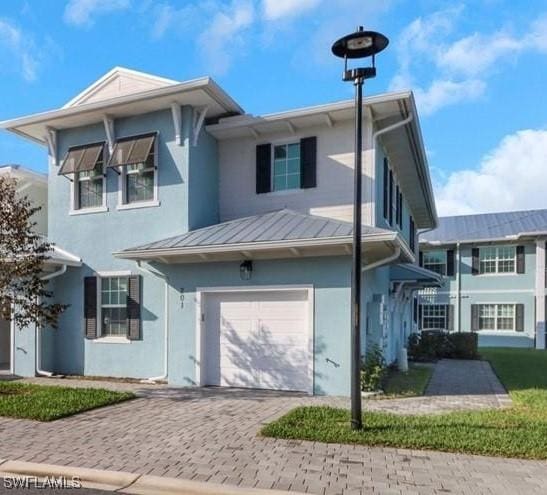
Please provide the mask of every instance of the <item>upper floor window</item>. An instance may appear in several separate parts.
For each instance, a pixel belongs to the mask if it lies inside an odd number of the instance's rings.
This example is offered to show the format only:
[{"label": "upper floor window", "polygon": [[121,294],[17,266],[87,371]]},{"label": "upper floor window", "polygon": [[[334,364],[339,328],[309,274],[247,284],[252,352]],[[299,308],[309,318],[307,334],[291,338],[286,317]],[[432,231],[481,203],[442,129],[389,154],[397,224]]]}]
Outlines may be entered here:
[{"label": "upper floor window", "polygon": [[256,150],[256,194],[278,191],[315,188],[317,184],[317,138],[313,136],[302,138],[299,142],[277,143],[266,143],[257,145]]},{"label": "upper floor window", "polygon": [[490,246],[488,247],[483,247],[479,249],[479,274],[505,273],[515,273],[516,269],[516,246]]},{"label": "upper floor window", "polygon": [[157,201],[157,146],[156,133],[125,138],[117,140],[108,166],[119,169],[120,179],[120,198],[122,205],[143,204],[148,204],[153,201]]},{"label": "upper floor window", "polygon": [[436,250],[432,251],[423,251],[423,267],[444,276],[447,274],[447,254],[445,250]]},{"label": "upper floor window", "polygon": [[274,145],[273,150],[273,168],[272,170],[273,178],[272,182],[273,186],[273,191],[278,191],[290,189],[299,189],[301,185],[301,170],[300,143],[291,143],[289,144]]},{"label": "upper floor window", "polygon": [[77,146],[69,148],[64,158],[59,174],[69,177],[72,183],[71,189],[72,191],[72,210],[86,210],[104,207],[106,203],[104,166],[105,162],[105,149],[104,142],[90,144]]}]

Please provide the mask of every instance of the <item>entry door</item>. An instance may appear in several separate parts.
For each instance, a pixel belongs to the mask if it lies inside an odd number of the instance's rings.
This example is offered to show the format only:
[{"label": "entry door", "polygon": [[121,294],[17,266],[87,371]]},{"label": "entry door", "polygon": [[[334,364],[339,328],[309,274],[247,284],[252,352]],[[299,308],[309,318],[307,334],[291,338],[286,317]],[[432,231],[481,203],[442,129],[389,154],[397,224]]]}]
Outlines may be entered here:
[{"label": "entry door", "polygon": [[213,385],[267,389],[305,391],[311,391],[311,358],[308,307],[308,292],[304,290],[278,290],[272,291],[229,292],[207,295],[204,316],[205,320],[203,328],[205,332],[202,349],[203,381],[205,385]]}]

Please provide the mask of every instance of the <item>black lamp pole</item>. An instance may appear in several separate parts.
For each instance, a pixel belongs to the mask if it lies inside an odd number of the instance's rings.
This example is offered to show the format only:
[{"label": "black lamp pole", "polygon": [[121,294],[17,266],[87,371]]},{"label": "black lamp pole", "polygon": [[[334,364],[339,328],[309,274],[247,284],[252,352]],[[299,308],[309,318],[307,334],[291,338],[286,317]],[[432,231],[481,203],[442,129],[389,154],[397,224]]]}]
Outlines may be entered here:
[{"label": "black lamp pole", "polygon": [[[360,25],[357,31],[340,39],[334,43],[332,50],[335,55],[344,58],[345,64],[343,76],[343,81],[353,81],[355,88],[355,130],[354,177],[353,234],[351,296],[351,429],[356,430],[362,429],[362,409],[360,376],[361,362],[361,265],[362,223],[362,100],[363,86],[365,79],[375,77],[376,73],[375,64],[375,55],[386,47],[389,39],[379,33],[364,30]],[[347,58],[362,58],[372,56],[372,67],[348,69],[347,64]]]}]

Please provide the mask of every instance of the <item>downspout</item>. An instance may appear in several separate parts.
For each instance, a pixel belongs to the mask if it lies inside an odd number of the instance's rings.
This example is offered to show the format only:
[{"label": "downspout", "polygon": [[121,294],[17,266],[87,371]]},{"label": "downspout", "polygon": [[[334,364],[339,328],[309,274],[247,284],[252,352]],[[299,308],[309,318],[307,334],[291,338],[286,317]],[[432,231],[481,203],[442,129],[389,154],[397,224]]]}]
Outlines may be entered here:
[{"label": "downspout", "polygon": [[142,261],[138,260],[136,262],[138,269],[155,277],[162,279],[164,282],[164,355],[164,370],[162,376],[152,377],[142,380],[142,382],[150,383],[167,380],[168,374],[168,361],[169,339],[169,289],[168,276],[159,272],[154,271],[142,265]]},{"label": "downspout", "polygon": [[[41,369],[41,330],[36,324],[35,335],[35,373],[40,376],[50,377],[54,375],[52,372],[46,371]],[[41,277],[41,280],[48,281],[59,276],[64,274],[67,270],[67,266],[68,265],[64,264],[57,270],[45,276]]]},{"label": "downspout", "polygon": [[461,251],[460,242],[457,242],[456,247],[457,254],[456,259],[457,257],[457,296],[456,300],[457,306],[457,319],[458,317],[457,331],[461,333]]},{"label": "downspout", "polygon": [[390,263],[390,262],[395,260],[399,258],[401,251],[401,250],[400,246],[397,246],[394,253],[391,255],[383,259],[374,262],[369,264],[362,267],[362,272],[367,271]]},{"label": "downspout", "polygon": [[[377,141],[380,136],[384,134],[392,131],[398,128],[406,125],[414,119],[414,115],[411,113],[409,113],[408,117],[403,120],[376,131],[372,135],[372,141],[373,147],[372,152],[372,164],[373,170],[376,170],[376,155]],[[371,201],[371,205],[373,205],[373,212],[371,220],[371,225],[376,225],[376,207],[375,209],[376,201],[375,195],[376,189],[376,180],[371,181],[371,193],[370,197]]]}]

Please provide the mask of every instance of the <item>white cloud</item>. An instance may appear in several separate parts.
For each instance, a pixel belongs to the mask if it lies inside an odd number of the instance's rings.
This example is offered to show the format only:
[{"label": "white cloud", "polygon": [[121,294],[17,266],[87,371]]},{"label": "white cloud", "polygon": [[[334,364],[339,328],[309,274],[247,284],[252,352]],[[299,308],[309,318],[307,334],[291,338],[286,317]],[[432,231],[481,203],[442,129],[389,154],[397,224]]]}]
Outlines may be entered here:
[{"label": "white cloud", "polygon": [[263,0],[262,5],[263,14],[266,20],[274,21],[282,19],[282,18],[295,17],[300,14],[313,9],[318,6],[321,0]]},{"label": "white cloud", "polygon": [[213,18],[208,28],[201,33],[198,38],[198,45],[202,54],[206,59],[212,73],[218,74],[222,74],[226,72],[230,66],[234,55],[234,50],[240,50],[244,48],[244,36],[246,29],[252,25],[255,17],[254,6],[251,0],[233,0],[231,4],[227,7],[220,8]]},{"label": "white cloud", "polygon": [[415,19],[402,31],[396,43],[399,68],[390,85],[390,90],[414,89],[419,103],[419,109],[424,114],[431,114],[444,107],[458,103],[474,101],[479,98],[486,92],[488,79],[505,64],[516,60],[520,54],[527,50],[547,51],[547,15],[540,17],[530,25],[527,36],[519,38],[504,30],[500,30],[487,34],[477,32],[454,39],[452,35],[463,11],[463,7],[459,6],[446,10],[438,11],[428,16]]},{"label": "white cloud", "polygon": [[433,80],[428,88],[415,87],[414,91],[418,107],[421,115],[431,115],[441,108],[458,103],[477,99],[485,92],[486,84],[481,79],[476,79],[461,81],[456,81],[445,79]]},{"label": "white cloud", "polygon": [[547,130],[521,130],[504,138],[497,147],[484,157],[477,169],[466,169],[452,173],[446,181],[436,186],[436,200],[439,214],[444,216],[449,215],[541,208],[545,208],[545,160],[547,156]]},{"label": "white cloud", "polygon": [[31,35],[22,31],[22,30],[9,20],[0,18],[0,57],[3,61],[1,71],[13,70],[13,68],[20,72],[23,78],[28,81],[34,81],[37,77],[37,71],[43,56],[42,50],[38,49]]},{"label": "white cloud", "polygon": [[89,26],[93,24],[96,16],[126,9],[130,7],[130,0],[70,0],[67,5],[64,12],[64,19],[66,23],[76,26]]}]

